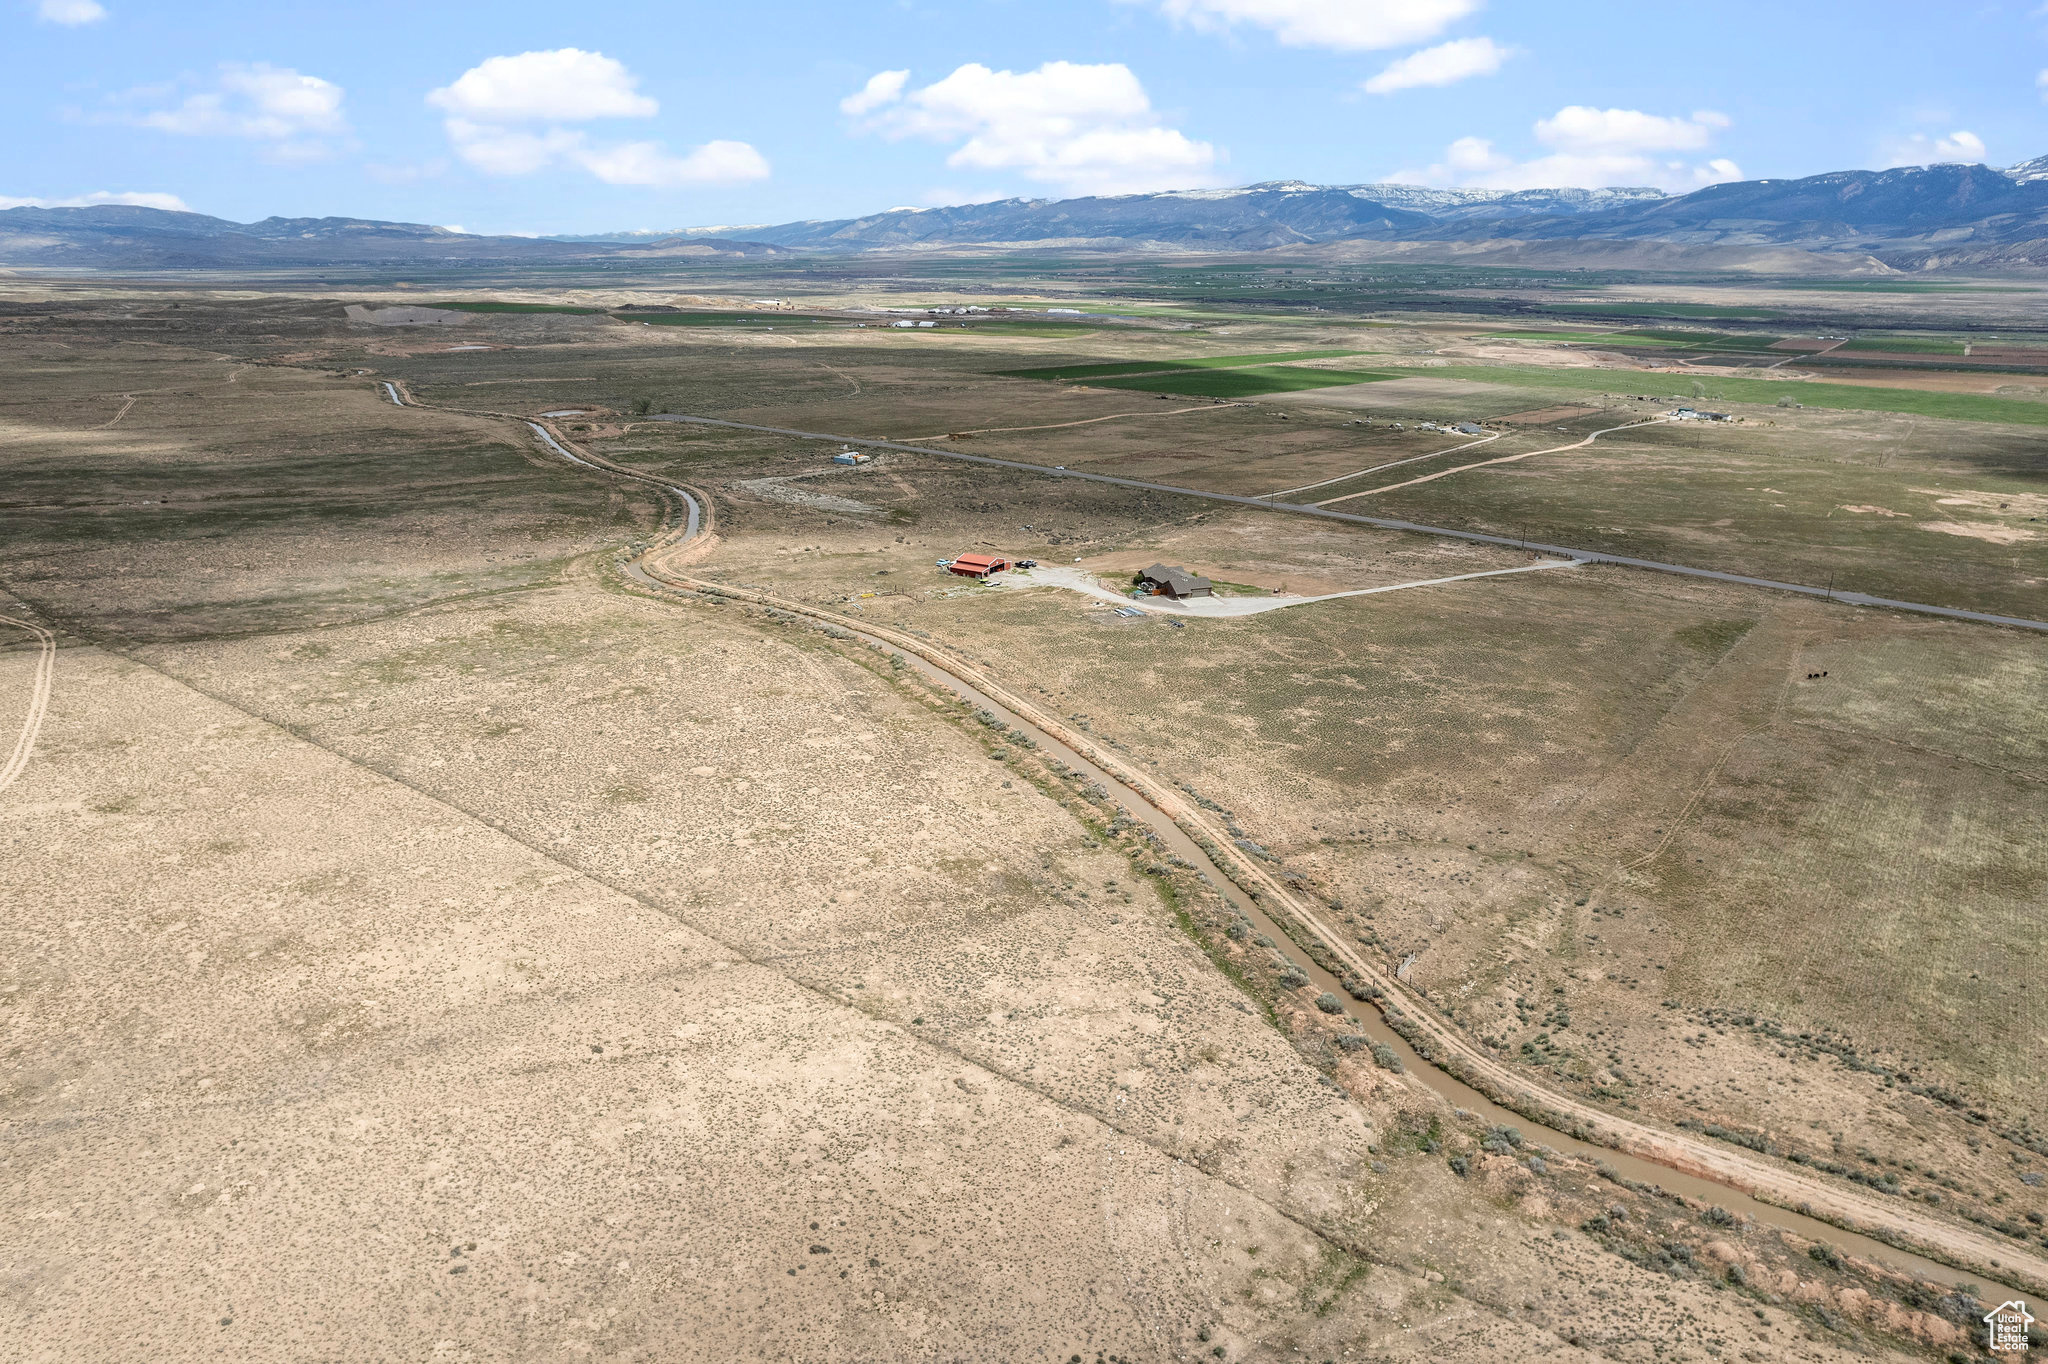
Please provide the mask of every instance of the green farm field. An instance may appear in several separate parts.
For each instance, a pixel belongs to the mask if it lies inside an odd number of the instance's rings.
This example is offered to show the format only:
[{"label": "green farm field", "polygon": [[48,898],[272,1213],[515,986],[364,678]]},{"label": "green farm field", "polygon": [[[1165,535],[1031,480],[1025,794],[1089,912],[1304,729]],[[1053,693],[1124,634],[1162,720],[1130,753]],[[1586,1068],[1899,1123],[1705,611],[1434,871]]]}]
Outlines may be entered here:
[{"label": "green farm field", "polygon": [[996,372],[1007,377],[1038,379],[1053,381],[1118,377],[1157,372],[1245,368],[1302,361],[1345,357],[1360,354],[1357,350],[1321,349],[1271,353],[1079,364]]},{"label": "green farm field", "polygon": [[1300,369],[1275,366],[1220,370],[1210,372],[1182,371],[1098,380],[1098,387],[1144,392],[1222,398],[1247,398],[1374,382],[1394,377],[1388,373],[1315,369]]},{"label": "green farm field", "polygon": [[1849,411],[1908,414],[1953,420],[2048,427],[2048,400],[1828,383],[1823,381],[1746,379],[1709,374],[1633,374],[1627,371],[1527,367],[1454,365],[1432,370],[1433,375],[1494,384],[1507,384],[1560,397],[1586,393],[1671,392],[1674,385],[1684,394],[1696,379],[1707,389],[1698,401],[1773,406],[1785,398],[1810,407]]}]

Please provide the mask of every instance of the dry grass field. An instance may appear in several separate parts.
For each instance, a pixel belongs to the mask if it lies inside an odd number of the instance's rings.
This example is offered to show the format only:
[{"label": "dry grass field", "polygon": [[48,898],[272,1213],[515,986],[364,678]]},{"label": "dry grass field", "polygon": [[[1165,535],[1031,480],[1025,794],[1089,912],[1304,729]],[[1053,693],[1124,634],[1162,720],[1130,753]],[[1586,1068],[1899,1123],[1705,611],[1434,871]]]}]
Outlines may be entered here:
[{"label": "dry grass field", "polygon": [[[1256,952],[1201,937],[1202,887],[1146,871],[1056,781],[866,648],[749,608],[630,592],[612,566],[661,523],[650,494],[549,458],[509,416],[581,408],[557,425],[596,454],[706,490],[719,520],[704,576],[913,631],[990,668],[1215,805],[1459,1024],[1556,1086],[1656,1121],[1768,1135],[1774,1152],[2039,1241],[2042,1110],[2042,646],[2031,637],[1590,566],[1413,589],[1226,620],[1124,620],[1073,592],[967,584],[932,565],[968,548],[1116,569],[1163,557],[1247,590],[1323,593],[1521,566],[1527,554],[902,454],[834,470],[825,443],[636,419],[634,406],[902,440],[1252,494],[1443,449],[1435,402],[1394,419],[1285,396],[1228,406],[1000,376],[1033,363],[1359,347],[1416,359],[1435,333],[1235,324],[1213,338],[1137,330],[1103,338],[637,327],[579,314],[492,315],[454,329],[351,328],[331,300],[107,294],[13,304],[0,340],[14,385],[0,404],[0,614],[27,613],[62,632],[55,691],[29,766],[0,796],[0,1124],[7,1182],[0,1316],[20,1358],[674,1358],[998,1359],[1497,1359],[1509,1340],[1557,1360],[1937,1358],[1958,1345],[1963,1299],[1777,1232],[1488,1132],[1413,1074],[1329,1061],[1327,1030],[1250,967]],[[1899,507],[1915,484],[2018,498],[2035,452],[1991,425],[1975,473],[1917,427],[1881,422],[1891,461],[1864,458],[1867,417],[1800,412],[1776,428],[1668,432],[1429,483],[1389,514],[1495,525],[1538,503],[1577,540],[1609,524],[1674,557],[1798,576],[1833,570],[2017,610],[2039,548],[1919,524],[2006,525],[2012,508],[1943,504],[1813,537],[1829,503]],[[34,656],[14,633],[0,643],[0,737],[12,738]],[[1792,521],[1736,514],[1742,477],[1790,489]],[[1545,426],[1477,453],[1577,440]],[[1500,413],[1542,410],[1547,395],[1513,389]]]}]

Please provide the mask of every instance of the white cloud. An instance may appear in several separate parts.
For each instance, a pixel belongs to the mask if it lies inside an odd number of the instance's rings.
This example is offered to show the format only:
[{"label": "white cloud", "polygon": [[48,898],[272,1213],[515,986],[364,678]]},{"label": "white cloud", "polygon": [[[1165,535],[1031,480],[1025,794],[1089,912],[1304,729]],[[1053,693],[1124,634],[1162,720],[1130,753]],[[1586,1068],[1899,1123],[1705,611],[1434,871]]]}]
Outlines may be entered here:
[{"label": "white cloud", "polygon": [[977,63],[964,64],[942,80],[914,91],[894,72],[884,72],[841,105],[863,119],[858,127],[894,138],[911,137],[958,145],[946,160],[950,168],[1013,172],[1071,194],[1114,193],[1190,187],[1214,183],[1217,149],[1164,126],[1137,77],[1125,65],[1050,62],[1028,72],[995,71]]},{"label": "white cloud", "polygon": [[679,157],[654,140],[599,144],[583,130],[562,125],[601,119],[653,117],[660,110],[656,100],[638,92],[638,79],[621,63],[600,53],[569,48],[490,58],[426,97],[429,104],[446,112],[444,126],[456,154],[486,175],[519,176],[556,168],[577,168],[608,184],[665,188],[758,180],[771,174],[767,161],[748,143],[715,139]]},{"label": "white cloud", "polygon": [[1981,164],[1987,160],[1987,148],[1982,139],[1971,131],[1957,130],[1941,137],[1919,134],[1894,139],[1884,145],[1880,153],[1881,168],[1957,163]]},{"label": "white cloud", "polygon": [[223,65],[215,88],[190,95],[176,107],[140,114],[129,120],[141,126],[179,135],[241,137],[268,144],[268,153],[275,159],[298,161],[318,159],[332,153],[334,140],[348,135],[343,88],[328,81],[293,70],[260,63]]},{"label": "white cloud", "polygon": [[1538,121],[1534,129],[1539,140],[1568,154],[1621,155],[1661,151],[1701,150],[1708,145],[1714,132],[1730,126],[1726,116],[1710,111],[1697,112],[1689,119],[1658,116],[1632,110],[1568,106],[1549,118]]},{"label": "white cloud", "polygon": [[1512,49],[1499,46],[1488,36],[1456,40],[1413,53],[1394,62],[1361,85],[1368,94],[1389,94],[1410,88],[1447,86],[1472,77],[1494,74],[1513,53]]},{"label": "white cloud", "polygon": [[1715,134],[1731,125],[1731,120],[1716,111],[1699,111],[1687,118],[1659,116],[1631,110],[1569,106],[1535,124],[1532,132],[1551,152],[1522,162],[1497,150],[1491,141],[1470,136],[1451,143],[1442,162],[1424,169],[1397,172],[1395,181],[1509,190],[1539,188],[1647,186],[1683,191],[1743,178],[1739,165],[1723,156],[1696,163],[1669,157],[1669,153],[1707,150]]},{"label": "white cloud", "polygon": [[449,118],[444,126],[457,154],[467,163],[488,175],[517,176],[535,173],[566,157],[585,144],[585,135],[579,131],[556,128],[538,132],[473,123],[467,119]]},{"label": "white cloud", "polygon": [[99,22],[109,17],[106,9],[95,0],[40,0],[37,9],[38,17],[46,22],[67,26],[81,26]]},{"label": "white cloud", "polygon": [[840,103],[841,111],[849,116],[861,117],[900,98],[910,74],[909,70],[882,71],[871,78],[860,91],[846,97]]},{"label": "white cloud", "polygon": [[2044,101],[2048,101],[2048,68],[2044,68],[2037,77],[2036,83]]},{"label": "white cloud", "polygon": [[1983,163],[1987,154],[1987,146],[1977,134],[1966,130],[1958,130],[1936,142],[1934,150],[1943,160],[1976,163]]},{"label": "white cloud", "polygon": [[1220,30],[1243,24],[1270,30],[1282,44],[1347,51],[1377,50],[1427,41],[1480,8],[1481,0],[1159,0],[1159,9],[1170,18],[1204,30]]},{"label": "white cloud", "polygon": [[25,198],[0,196],[0,209],[23,207],[52,208],[87,207],[105,205],[134,206],[182,212],[191,211],[185,202],[176,195],[159,192],[118,192],[101,191],[64,199]]},{"label": "white cloud", "polygon": [[429,104],[457,117],[496,123],[539,121],[573,122],[612,117],[650,117],[658,112],[658,102],[637,92],[637,79],[619,62],[600,53],[566,48],[490,58],[426,97]]},{"label": "white cloud", "polygon": [[713,183],[734,183],[767,178],[771,171],[767,162],[751,145],[739,141],[719,140],[706,143],[681,158],[669,155],[657,142],[640,142],[580,151],[573,158],[599,180],[609,184],[660,187]]},{"label": "white cloud", "polygon": [[1473,174],[1490,173],[1512,165],[1511,159],[1497,153],[1491,141],[1474,137],[1464,137],[1455,141],[1447,148],[1445,165],[1451,170]]}]

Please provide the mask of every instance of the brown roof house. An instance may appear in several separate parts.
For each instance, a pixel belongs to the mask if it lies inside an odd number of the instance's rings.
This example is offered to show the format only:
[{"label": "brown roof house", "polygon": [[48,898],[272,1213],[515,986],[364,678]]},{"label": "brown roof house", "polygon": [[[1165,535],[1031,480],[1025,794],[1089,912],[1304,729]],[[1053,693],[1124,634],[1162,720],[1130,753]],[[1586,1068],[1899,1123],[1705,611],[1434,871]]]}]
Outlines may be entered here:
[{"label": "brown roof house", "polygon": [[1007,571],[1011,566],[1009,561],[999,557],[974,554],[960,554],[947,565],[949,572],[957,575],[984,579],[996,573]]},{"label": "brown roof house", "polygon": [[1139,585],[1154,594],[1178,600],[1194,597],[1212,596],[1212,580],[1193,575],[1181,567],[1156,564],[1140,572],[1138,577]]}]

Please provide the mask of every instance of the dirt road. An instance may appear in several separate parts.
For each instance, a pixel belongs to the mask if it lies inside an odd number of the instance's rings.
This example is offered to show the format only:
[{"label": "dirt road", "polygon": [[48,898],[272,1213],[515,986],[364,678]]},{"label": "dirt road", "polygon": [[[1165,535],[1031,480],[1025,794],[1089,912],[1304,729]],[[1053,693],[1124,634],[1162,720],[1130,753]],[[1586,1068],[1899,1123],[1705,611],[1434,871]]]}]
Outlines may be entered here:
[{"label": "dirt road", "polygon": [[957,436],[972,436],[1059,429],[1126,419],[1175,416],[1198,412],[1212,412],[1222,408],[1245,406],[1241,403],[1207,403],[1197,406],[1155,411],[1117,413],[1077,420],[1037,425],[996,428],[971,428],[961,431],[911,438],[915,440],[937,440]]},{"label": "dirt road", "polygon": [[1549,559],[1514,567],[1394,583],[1368,588],[1316,595],[1209,596],[1178,600],[1155,597],[1133,597],[1102,585],[1091,574],[1057,565],[1014,571],[999,581],[1005,587],[1056,586],[1126,609],[1168,617],[1217,619],[1237,618],[1316,603],[1578,565],[1573,559]]},{"label": "dirt road", "polygon": [[1367,516],[1308,504],[1289,503],[1045,466],[1033,463],[883,440],[768,426],[692,415],[654,414],[649,420],[694,424],[913,453],[1060,478],[1075,479],[1230,504],[1545,553],[1592,563],[1602,563],[1804,595],[1849,605],[1878,607],[1967,621],[2048,632],[2048,621],[1997,615],[1767,579],[1728,572],[1400,520]]},{"label": "dirt road", "polygon": [[0,792],[10,786],[27,766],[46,710],[53,683],[56,642],[54,634],[43,626],[24,618],[0,615],[0,624],[19,628],[32,634],[39,643],[39,654],[32,677],[29,702],[24,722],[5,765],[0,767]]},{"label": "dirt road", "polygon": [[1649,421],[1628,423],[1623,425],[1594,432],[1578,442],[1481,461],[1418,477],[1394,484],[1324,500],[1315,505],[1326,507],[1342,502],[1430,482],[1457,473],[1476,468],[1515,462],[1540,455],[1559,453],[1591,445],[1601,436],[1619,431],[1663,423],[1666,418],[1656,418]]},{"label": "dirt road", "polygon": [[1340,475],[1313,483],[1262,495],[1266,498],[1279,498],[1324,487],[1388,469],[1444,456],[1498,440],[1506,433],[1496,434],[1443,450],[1401,459]]},{"label": "dirt road", "polygon": [[642,553],[628,567],[628,577],[648,588],[676,587],[756,604],[830,624],[919,659],[1001,705],[1032,727],[1088,760],[1181,829],[1195,837],[1236,885],[1278,906],[1360,980],[1381,990],[1380,1008],[1430,1050],[1432,1062],[1518,1111],[1542,1111],[1547,1125],[1582,1138],[1905,1247],[1999,1283],[2048,1292],[2048,1257],[1893,1199],[1837,1184],[1706,1139],[1624,1118],[1542,1085],[1473,1043],[1402,982],[1362,953],[1327,918],[1322,906],[1297,895],[1235,847],[1233,838],[1165,781],[1142,771],[990,674],[902,631],[760,592],[694,578],[682,572],[680,560],[703,550],[695,541],[707,510],[697,495],[666,481],[572,450],[560,436],[528,420],[549,451],[589,470],[635,481],[682,500],[688,510],[684,525]]}]

